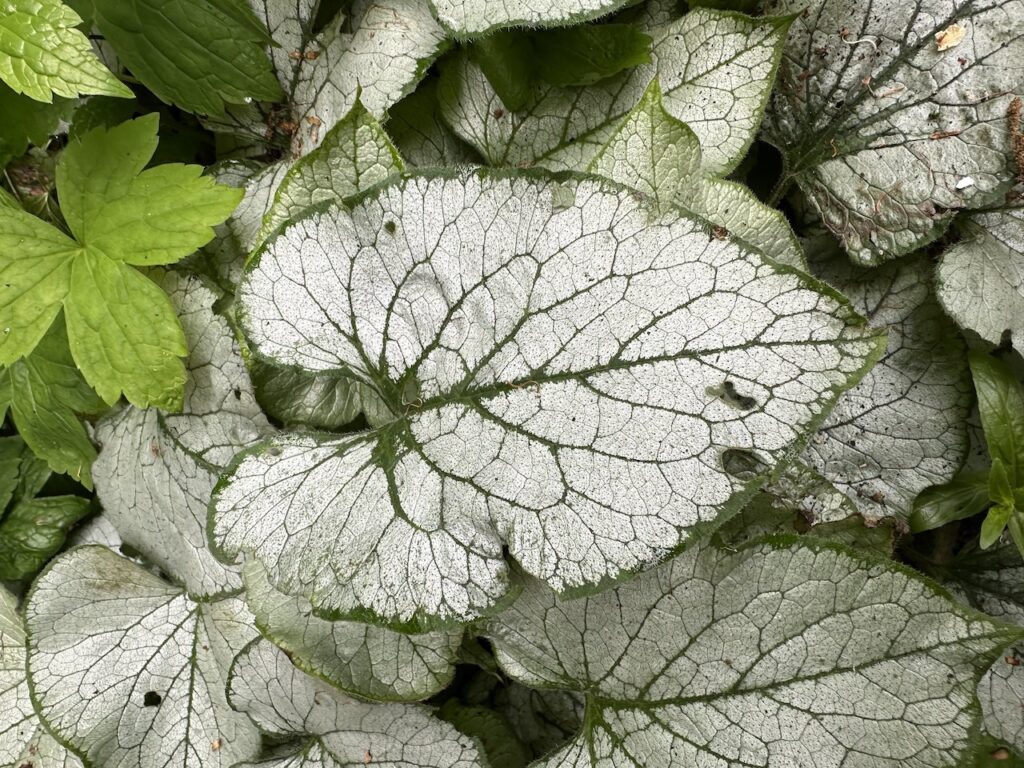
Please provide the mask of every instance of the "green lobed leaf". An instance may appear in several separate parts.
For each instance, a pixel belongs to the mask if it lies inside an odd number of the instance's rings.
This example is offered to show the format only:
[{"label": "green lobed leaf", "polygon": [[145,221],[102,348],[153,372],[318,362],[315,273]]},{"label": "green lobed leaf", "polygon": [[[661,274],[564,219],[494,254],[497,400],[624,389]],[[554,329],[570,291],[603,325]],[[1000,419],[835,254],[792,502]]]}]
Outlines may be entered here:
[{"label": "green lobed leaf", "polygon": [[1009,488],[1016,489],[1024,486],[1024,388],[1006,363],[992,356],[973,351],[969,357],[986,444],[993,461],[999,460],[1006,472]]},{"label": "green lobed leaf", "polygon": [[134,94],[112,74],[97,58],[86,35],[76,27],[83,21],[76,12],[58,0],[8,0],[0,11],[0,78],[17,93],[22,93],[37,101],[50,103],[54,95],[73,99],[80,94],[101,94],[131,98]]},{"label": "green lobed leaf", "polygon": [[634,188],[653,199],[661,208],[675,206],[704,217],[721,228],[719,236],[733,235],[759,249],[771,258],[783,264],[806,270],[807,264],[796,237],[782,213],[761,203],[749,189],[737,183],[716,178],[703,171],[699,139],[687,125],[667,112],[664,107],[658,81],[654,79],[634,109],[623,120],[588,166],[590,171]]},{"label": "green lobed leaf", "polygon": [[[351,208],[325,208],[291,224],[252,261],[237,296],[239,321],[255,354],[278,364],[347,377],[374,390],[391,411],[390,422],[373,431],[343,436],[287,433],[241,456],[218,489],[210,533],[226,559],[245,551],[263,562],[276,588],[303,595],[326,617],[365,616],[413,630],[472,617],[501,599],[508,589],[503,547],[530,572],[562,590],[586,588],[651,565],[739,507],[764,477],[737,482],[720,466],[721,451],[741,447],[756,451],[770,471],[822,418],[836,396],[873,362],[882,342],[836,295],[801,273],[779,269],[742,245],[709,237],[706,224],[674,212],[660,215],[630,191],[598,179],[480,173],[409,176],[374,190]],[[716,395],[726,383],[744,395],[739,406]]]},{"label": "green lobed leaf", "polygon": [[267,641],[257,640],[247,646],[234,662],[228,682],[228,695],[232,706],[248,715],[264,733],[300,739],[283,757],[257,763],[243,762],[237,768],[340,768],[364,764],[416,768],[485,768],[488,764],[478,743],[435,716],[425,707],[408,704],[371,704],[350,699],[321,681],[307,675],[291,664],[285,653]]},{"label": "green lobed leaf", "polygon": [[[1022,82],[1024,54],[1024,4],[1019,0],[921,0],[912,4],[890,0],[875,3],[821,0],[810,13],[805,0],[773,0],[764,7],[767,13],[798,14],[788,38],[780,78],[766,125],[768,137],[787,157],[787,178],[794,180],[855,261],[868,266],[906,254],[939,237],[957,211],[991,205],[1011,185],[1009,108]],[[958,29],[964,35],[953,45]]]},{"label": "green lobed leaf", "polygon": [[225,699],[226,672],[233,658],[255,634],[243,602],[237,598],[197,603],[180,590],[102,546],[82,546],[60,555],[37,579],[26,601],[25,620],[28,633],[28,668],[34,702],[48,730],[82,756],[88,765],[128,765],[151,768],[173,765],[188,768],[226,768],[257,753],[260,736],[248,719],[232,710]]},{"label": "green lobed leaf", "polygon": [[538,581],[528,578],[522,595],[509,610],[487,621],[485,633],[495,644],[500,665],[513,677],[526,685],[577,690],[586,694],[588,715],[576,740],[535,766],[643,766],[657,764],[717,766],[748,765],[869,765],[875,768],[952,768],[974,750],[979,716],[973,690],[978,679],[1001,648],[1024,632],[957,605],[947,594],[910,571],[886,562],[867,559],[842,548],[779,537],[748,545],[733,553],[702,545],[620,587],[589,598],[565,601]]},{"label": "green lobed leaf", "polygon": [[4,278],[0,294],[0,362],[8,365],[33,351],[63,306],[72,356],[88,382],[107,403],[114,403],[123,392],[131,402],[141,405],[153,404],[171,410],[180,408],[184,371],[180,358],[187,353],[182,332],[166,295],[149,279],[128,265],[169,264],[191,253],[214,236],[212,227],[232,213],[242,193],[215,185],[210,178],[199,178],[199,166],[167,165],[144,170],[157,144],[157,115],[149,115],[108,130],[98,129],[69,144],[57,167],[57,186],[64,218],[76,239],[71,239],[56,228],[22,211],[0,210],[0,271]]},{"label": "green lobed leaf", "polygon": [[263,48],[269,37],[244,3],[227,0],[192,0],[186,4],[171,0],[91,0],[94,22],[128,68],[161,100],[200,114],[221,114],[227,104],[242,103],[249,99],[273,101],[281,97],[281,91]]}]

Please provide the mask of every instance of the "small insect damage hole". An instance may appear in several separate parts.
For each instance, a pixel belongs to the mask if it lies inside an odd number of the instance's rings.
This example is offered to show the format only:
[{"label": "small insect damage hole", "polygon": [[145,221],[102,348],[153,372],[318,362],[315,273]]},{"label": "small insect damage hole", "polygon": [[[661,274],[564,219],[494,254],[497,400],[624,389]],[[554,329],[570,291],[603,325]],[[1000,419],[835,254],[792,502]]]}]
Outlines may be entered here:
[{"label": "small insect damage hole", "polygon": [[154,691],[148,691],[144,693],[143,700],[144,707],[152,707],[159,706],[162,701],[162,696]]},{"label": "small insect damage hole", "polygon": [[706,392],[709,396],[716,397],[729,406],[742,411],[748,411],[757,407],[758,403],[755,398],[740,393],[733,382],[727,379],[719,387],[711,386],[707,387]]}]

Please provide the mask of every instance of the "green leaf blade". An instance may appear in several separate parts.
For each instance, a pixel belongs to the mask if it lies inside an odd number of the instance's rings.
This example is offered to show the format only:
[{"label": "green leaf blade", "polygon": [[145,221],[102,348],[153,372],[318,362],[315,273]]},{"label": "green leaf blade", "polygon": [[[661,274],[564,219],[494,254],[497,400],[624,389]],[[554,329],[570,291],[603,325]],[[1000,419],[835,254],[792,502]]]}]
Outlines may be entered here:
[{"label": "green leaf blade", "polygon": [[63,545],[71,527],[88,515],[90,510],[90,500],[77,496],[59,496],[33,499],[17,504],[0,523],[0,580],[17,581],[34,575]]},{"label": "green leaf blade", "polygon": [[84,33],[76,28],[82,20],[72,9],[57,0],[10,0],[0,12],[0,78],[16,92],[42,102],[51,102],[54,95],[73,99],[82,93],[132,98],[134,94],[100,63]]},{"label": "green leaf blade", "polygon": [[130,402],[142,406],[154,405],[172,411],[181,410],[186,371],[181,360],[188,352],[183,333],[167,295],[148,278],[130,267],[113,261],[102,254],[88,250],[74,264],[71,289],[65,309],[70,347],[75,360],[86,379],[107,403],[115,403],[123,392]]},{"label": "green leaf blade", "polygon": [[979,352],[972,352],[969,357],[986,444],[994,463],[997,459],[1005,470],[1009,486],[1014,489],[1024,486],[1024,388],[1007,364],[996,358]]},{"label": "green leaf blade", "polygon": [[199,114],[222,115],[226,104],[242,104],[248,99],[273,101],[281,97],[281,89],[272,71],[264,47],[268,37],[245,4],[224,0],[196,0],[186,5],[172,0],[93,0],[96,24],[134,74],[162,100]]}]

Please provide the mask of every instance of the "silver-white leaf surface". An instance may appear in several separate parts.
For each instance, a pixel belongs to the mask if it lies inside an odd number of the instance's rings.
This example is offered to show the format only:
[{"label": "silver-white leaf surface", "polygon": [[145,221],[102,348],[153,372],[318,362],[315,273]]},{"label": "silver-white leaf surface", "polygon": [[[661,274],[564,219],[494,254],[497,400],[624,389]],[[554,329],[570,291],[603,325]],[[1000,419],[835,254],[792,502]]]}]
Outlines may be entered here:
[{"label": "silver-white leaf surface", "polygon": [[315,610],[332,617],[354,612],[413,629],[473,617],[499,600],[508,588],[503,547],[529,572],[564,591],[624,575],[664,558],[752,492],[753,484],[737,484],[721,467],[722,450],[755,451],[769,469],[785,456],[880,351],[881,340],[837,295],[802,274],[780,270],[756,252],[709,235],[706,223],[673,213],[660,215],[634,193],[598,179],[553,180],[540,174],[521,177],[484,171],[453,176],[411,176],[380,189],[351,209],[318,211],[288,227],[251,265],[238,296],[238,316],[255,353],[280,364],[345,375],[374,389],[391,410],[391,422],[372,432],[340,436],[287,433],[242,456],[217,493],[214,537],[226,558],[246,551],[262,561],[277,588],[309,598]]}]

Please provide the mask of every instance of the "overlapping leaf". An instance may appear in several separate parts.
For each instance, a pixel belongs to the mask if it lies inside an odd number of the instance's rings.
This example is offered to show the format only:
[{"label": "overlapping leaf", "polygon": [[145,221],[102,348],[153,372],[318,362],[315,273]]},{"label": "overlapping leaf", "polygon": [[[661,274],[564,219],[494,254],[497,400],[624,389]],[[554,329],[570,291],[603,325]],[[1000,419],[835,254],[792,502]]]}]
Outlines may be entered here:
[{"label": "overlapping leaf", "polygon": [[101,546],[83,546],[59,556],[36,581],[24,611],[29,640],[28,666],[33,696],[49,729],[83,756],[89,765],[129,765],[150,768],[172,765],[187,768],[225,768],[257,754],[260,736],[248,719],[230,709],[225,698],[226,670],[237,652],[255,636],[251,618],[239,597],[196,603],[180,589]]},{"label": "overlapping leaf", "polygon": [[639,190],[662,206],[676,206],[705,217],[720,227],[719,236],[732,234],[759,249],[776,261],[801,269],[807,268],[803,253],[789,224],[780,212],[761,203],[749,189],[735,182],[718,179],[702,171],[700,143],[697,137],[686,125],[669,114],[664,108],[657,81],[654,81],[590,164],[591,171]]},{"label": "overlapping leaf", "polygon": [[97,425],[96,440],[103,446],[94,468],[97,492],[106,514],[127,543],[181,582],[192,595],[210,596],[241,588],[239,572],[216,561],[207,549],[206,524],[208,502],[221,469],[228,464],[235,453],[271,431],[256,402],[251,383],[229,325],[211,309],[217,296],[197,278],[184,278],[169,274],[162,280],[183,326],[190,351],[184,408],[182,414],[166,414],[154,409],[141,410],[130,405],[107,416]]},{"label": "overlapping leaf", "polygon": [[475,37],[500,28],[514,26],[542,27],[567,25],[592,19],[609,13],[635,2],[635,0],[527,0],[500,0],[496,3],[485,0],[430,0],[441,23],[457,37]]},{"label": "overlapping leaf", "polygon": [[131,72],[162,100],[199,114],[221,114],[226,104],[236,104],[255,99],[272,101],[281,97],[281,91],[264,50],[269,35],[245,4],[232,0],[191,0],[186,4],[171,0],[90,0],[96,25]]},{"label": "overlapping leaf", "polygon": [[73,359],[87,380],[107,403],[114,403],[123,392],[132,403],[175,409],[181,405],[184,370],[179,358],[187,354],[182,333],[166,295],[151,281],[132,267],[174,263],[213,238],[212,226],[227,218],[241,195],[200,176],[201,166],[165,165],[143,170],[157,147],[157,115],[153,114],[107,130],[96,130],[64,150],[57,171],[61,210],[74,238],[24,211],[0,210],[0,327],[0,363],[8,365],[33,351],[63,308]]},{"label": "overlapping leaf", "polygon": [[1024,205],[1019,201],[971,215],[964,226],[964,240],[944,253],[937,269],[937,294],[945,309],[962,327],[972,330],[991,343],[998,345],[1006,332],[1016,344],[1024,340]]},{"label": "overlapping leaf", "polygon": [[0,765],[30,768],[81,768],[82,763],[50,736],[38,719],[32,705],[26,673],[25,631],[12,594],[0,586]]},{"label": "overlapping leaf", "polygon": [[0,78],[16,91],[38,101],[51,102],[54,95],[73,98],[81,94],[99,94],[132,98],[133,94],[97,58],[86,35],[76,27],[83,21],[77,13],[59,0],[9,0],[0,11]]},{"label": "overlapping leaf", "polygon": [[246,550],[263,562],[273,583],[287,593],[305,595],[321,613],[367,615],[413,627],[474,616],[499,600],[508,588],[503,546],[530,572],[562,590],[595,584],[656,562],[737,506],[761,478],[738,484],[723,470],[720,453],[729,448],[754,451],[770,469],[820,419],[835,397],[873,361],[881,340],[836,296],[801,274],[778,270],[753,251],[709,236],[706,224],[673,213],[661,216],[629,191],[598,180],[511,176],[482,172],[448,177],[414,176],[381,188],[351,209],[320,210],[286,228],[252,264],[238,294],[238,315],[255,353],[280,364],[345,376],[374,390],[391,411],[391,422],[374,431],[341,437],[288,433],[243,456],[219,490],[212,535],[227,557]]},{"label": "overlapping leaf", "polygon": [[462,634],[461,630],[412,635],[395,632],[378,626],[346,621],[329,622],[314,616],[309,602],[302,598],[289,596],[277,591],[267,578],[265,569],[255,560],[245,565],[246,599],[263,634],[286,652],[290,660],[301,669],[350,694],[381,701],[426,699],[451,683]]},{"label": "overlapping leaf", "polygon": [[721,176],[736,167],[753,139],[762,117],[790,18],[753,19],[736,14],[698,9],[677,20],[644,29],[653,37],[652,64],[638,67],[596,85],[579,88],[540,86],[524,109],[515,113],[503,104],[479,68],[466,57],[453,64],[442,79],[441,99],[443,114],[453,129],[492,165],[541,166],[555,170],[584,168],[617,127],[620,120],[637,104],[652,78],[658,77],[668,113],[687,124],[701,141],[703,171]]},{"label": "overlapping leaf", "polygon": [[1021,633],[957,604],[939,589],[904,569],[825,545],[798,544],[789,539],[773,539],[729,552],[706,546],[689,550],[678,558],[615,589],[593,597],[564,601],[532,578],[512,608],[488,622],[486,632],[496,645],[499,662],[508,673],[529,686],[565,688],[586,693],[588,716],[576,741],[537,764],[554,767],[593,766],[701,765],[715,768],[738,765],[872,766],[876,768],[954,768],[969,754],[977,737],[976,681],[1001,647]]},{"label": "overlapping leaf", "polygon": [[823,0],[810,11],[803,0],[774,0],[767,5],[767,13],[799,13],[787,40],[782,71],[769,119],[769,137],[788,157],[788,171],[856,261],[870,265],[907,253],[938,237],[957,210],[988,205],[1011,181],[1009,108],[1024,79],[1024,5],[1020,0],[922,0],[918,3]]},{"label": "overlapping leaf", "polygon": [[[231,671],[229,694],[232,705],[250,716],[263,732],[302,739],[294,752],[257,764],[269,768],[339,768],[363,764],[416,768],[484,768],[488,765],[478,745],[471,739],[435,717],[424,707],[405,704],[370,704],[347,698],[331,687],[297,669],[282,651],[266,641],[258,641],[249,645],[238,657]],[[252,768],[257,763],[243,763],[238,768]]]},{"label": "overlapping leaf", "polygon": [[819,250],[809,255],[814,273],[843,292],[874,326],[888,328],[888,346],[885,355],[856,388],[846,394],[811,441],[804,460],[849,496],[863,514],[871,516],[909,515],[914,498],[927,487],[951,480],[965,458],[968,442],[966,423],[970,405],[971,389],[963,342],[930,293],[926,278],[930,265],[924,257],[914,257],[871,270],[854,266],[834,251]]}]

